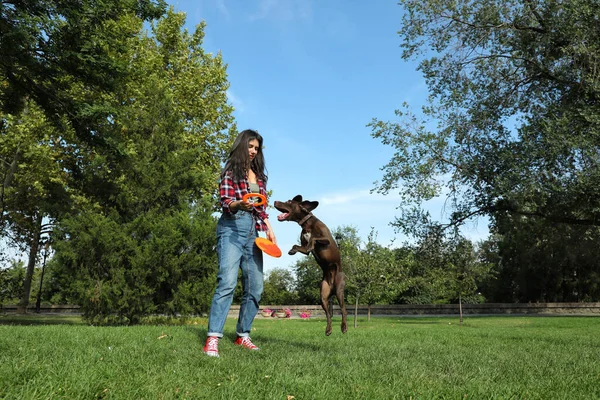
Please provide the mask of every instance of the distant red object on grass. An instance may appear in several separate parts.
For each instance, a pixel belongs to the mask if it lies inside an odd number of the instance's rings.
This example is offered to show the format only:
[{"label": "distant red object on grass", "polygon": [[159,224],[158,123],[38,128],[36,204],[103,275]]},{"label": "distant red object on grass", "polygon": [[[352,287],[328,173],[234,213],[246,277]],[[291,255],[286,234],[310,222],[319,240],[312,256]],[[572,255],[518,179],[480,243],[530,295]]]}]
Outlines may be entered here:
[{"label": "distant red object on grass", "polygon": [[[264,195],[257,193],[247,193],[242,197],[242,201],[251,203],[254,207],[260,206],[266,204],[266,198]],[[250,200],[253,199],[258,197],[258,201],[254,200]]]},{"label": "distant red object on grass", "polygon": [[281,249],[275,244],[271,241],[265,238],[259,237],[255,239],[255,244],[265,253],[273,257],[280,257],[282,254]]}]

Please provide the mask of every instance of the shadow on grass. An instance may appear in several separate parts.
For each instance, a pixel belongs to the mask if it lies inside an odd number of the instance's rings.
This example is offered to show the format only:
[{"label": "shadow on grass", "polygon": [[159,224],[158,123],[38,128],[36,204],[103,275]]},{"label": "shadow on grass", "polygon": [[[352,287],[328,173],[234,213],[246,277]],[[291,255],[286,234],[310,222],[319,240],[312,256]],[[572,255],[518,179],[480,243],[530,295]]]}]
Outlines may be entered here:
[{"label": "shadow on grass", "polygon": [[[448,322],[453,322],[450,320],[433,320],[413,319],[398,319],[398,323],[400,324],[413,325],[431,325],[448,324]],[[456,322],[458,323],[458,318],[456,318]]]},{"label": "shadow on grass", "polygon": [[[300,350],[306,350],[307,346],[313,351],[325,351],[329,349],[327,340],[334,341],[333,336],[329,339],[324,335],[325,319],[320,320],[311,320],[310,323],[319,323],[323,325],[323,330],[319,330],[319,337],[327,339],[322,344],[320,341],[308,343],[304,340],[298,340],[292,339],[288,336],[274,336],[272,331],[268,333],[262,332],[251,336],[253,340],[259,347],[263,346],[281,346],[287,348],[294,347]],[[203,325],[186,325],[185,329],[193,333],[203,345],[208,334],[207,323]],[[223,334],[222,341],[226,341],[232,343],[236,340],[237,334],[228,327]],[[334,333],[337,334],[344,336],[341,332]],[[308,323],[310,321],[304,321]]]},{"label": "shadow on grass", "polygon": [[0,316],[0,325],[22,325],[26,326],[41,325],[85,325],[80,315],[51,315],[29,314],[24,315],[10,314],[4,314]]}]

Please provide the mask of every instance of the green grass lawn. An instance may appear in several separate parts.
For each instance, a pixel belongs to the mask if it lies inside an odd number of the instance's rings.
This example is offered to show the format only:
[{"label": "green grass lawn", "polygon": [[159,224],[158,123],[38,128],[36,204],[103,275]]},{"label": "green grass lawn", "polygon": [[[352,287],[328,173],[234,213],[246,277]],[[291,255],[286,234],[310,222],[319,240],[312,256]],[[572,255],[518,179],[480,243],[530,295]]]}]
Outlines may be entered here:
[{"label": "green grass lawn", "polygon": [[252,352],[233,346],[235,320],[228,319],[225,338],[220,343],[220,359],[206,357],[202,352],[206,331],[206,320],[191,321],[188,325],[148,325],[129,327],[94,327],[85,325],[75,317],[0,317],[0,399],[265,399],[354,399],[600,399],[600,317],[467,317],[461,327],[455,317],[384,318],[360,319],[358,328],[350,327],[346,336],[340,333],[338,316],[331,337],[324,336],[324,319],[300,320],[256,319],[252,338],[262,351]]}]

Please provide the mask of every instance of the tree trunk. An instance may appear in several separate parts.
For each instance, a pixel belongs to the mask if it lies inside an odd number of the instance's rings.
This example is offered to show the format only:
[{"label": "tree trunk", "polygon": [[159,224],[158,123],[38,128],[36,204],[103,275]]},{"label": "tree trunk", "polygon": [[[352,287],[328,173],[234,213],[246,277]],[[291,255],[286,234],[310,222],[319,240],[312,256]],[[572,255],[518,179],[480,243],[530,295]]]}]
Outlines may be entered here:
[{"label": "tree trunk", "polygon": [[462,302],[461,300],[461,296],[459,293],[459,307],[460,321],[461,326],[463,322]]},{"label": "tree trunk", "polygon": [[371,318],[371,306],[369,303],[367,313],[367,321],[370,322]]},{"label": "tree trunk", "polygon": [[354,328],[357,328],[357,323],[358,309],[359,299],[357,295],[355,303],[354,321]]},{"label": "tree trunk", "polygon": [[48,253],[49,246],[49,242],[47,240],[46,243],[44,250],[42,267],[40,281],[39,289],[36,302],[36,313],[40,313],[41,303],[41,298],[43,286],[43,281],[44,277],[46,260]]},{"label": "tree trunk", "polygon": [[42,220],[41,216],[35,216],[33,237],[31,241],[28,264],[24,284],[22,297],[17,307],[17,313],[21,314],[25,314],[29,303],[32,279],[35,268],[41,232]]}]

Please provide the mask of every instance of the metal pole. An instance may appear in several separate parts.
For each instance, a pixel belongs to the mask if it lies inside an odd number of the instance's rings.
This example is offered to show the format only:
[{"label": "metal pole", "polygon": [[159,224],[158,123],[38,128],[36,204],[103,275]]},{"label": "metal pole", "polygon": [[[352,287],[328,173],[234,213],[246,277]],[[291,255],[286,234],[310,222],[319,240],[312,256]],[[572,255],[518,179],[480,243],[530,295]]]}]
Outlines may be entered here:
[{"label": "metal pole", "polygon": [[46,241],[44,249],[44,254],[43,259],[42,270],[40,280],[39,290],[38,291],[36,303],[36,313],[40,313],[41,301],[41,297],[43,282],[44,275],[45,269],[46,259],[48,252],[49,245],[49,241]]}]

